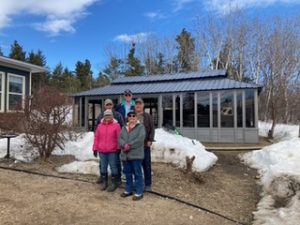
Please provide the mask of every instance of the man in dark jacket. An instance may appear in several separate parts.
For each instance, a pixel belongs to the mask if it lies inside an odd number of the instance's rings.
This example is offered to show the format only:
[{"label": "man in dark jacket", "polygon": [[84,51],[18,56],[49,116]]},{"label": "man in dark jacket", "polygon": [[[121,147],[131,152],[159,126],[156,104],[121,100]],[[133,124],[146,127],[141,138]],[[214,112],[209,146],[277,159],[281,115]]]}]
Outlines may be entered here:
[{"label": "man in dark jacket", "polygon": [[151,150],[150,150],[153,140],[154,142],[155,129],[154,122],[152,116],[148,113],[144,112],[144,103],[142,99],[138,97],[135,102],[135,111],[137,115],[139,122],[144,125],[145,129],[145,134],[146,132],[144,143],[144,159],[142,163],[144,174],[145,191],[151,191],[152,180],[151,159]]},{"label": "man in dark jacket", "polygon": [[[117,120],[121,128],[124,126],[124,121],[122,115],[118,112],[114,110],[113,109],[113,103],[111,99],[106,99],[104,103],[104,111],[107,110],[112,110],[113,114],[113,118]],[[100,113],[97,118],[95,127],[94,131],[96,131],[97,126],[98,126],[103,118],[103,113]]]},{"label": "man in dark jacket", "polygon": [[134,111],[135,102],[132,99],[133,96],[131,90],[127,89],[124,92],[124,98],[121,103],[117,105],[116,110],[117,111],[121,114],[126,124],[127,121],[127,115],[130,111]]},{"label": "man in dark jacket", "polygon": [[[104,103],[104,109],[107,110],[112,110],[113,116],[114,119],[117,120],[121,128],[125,125],[122,115],[118,112],[114,110],[113,109],[113,103],[111,99],[106,99]],[[120,158],[118,153],[117,161],[118,173],[118,180],[120,184],[121,182],[121,177],[122,171]],[[102,118],[103,120],[104,114],[102,113],[100,113],[97,118],[97,119],[94,131],[96,131],[97,127],[101,122]],[[102,180],[100,176],[97,181],[97,183],[101,184],[102,182]],[[99,167],[100,169],[100,165],[99,163]],[[97,157],[97,156],[98,155],[94,156]]]}]

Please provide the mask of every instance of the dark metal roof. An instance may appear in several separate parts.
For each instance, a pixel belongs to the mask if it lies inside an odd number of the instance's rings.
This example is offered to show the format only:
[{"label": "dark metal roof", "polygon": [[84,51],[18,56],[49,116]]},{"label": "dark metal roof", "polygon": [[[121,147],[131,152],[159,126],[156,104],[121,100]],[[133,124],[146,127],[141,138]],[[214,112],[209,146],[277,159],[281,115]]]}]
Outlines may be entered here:
[{"label": "dark metal roof", "polygon": [[200,91],[215,90],[238,89],[253,89],[260,88],[259,85],[232,80],[227,78],[216,78],[212,79],[185,80],[177,81],[165,81],[152,83],[152,82],[121,84],[117,84],[113,83],[112,85],[94,89],[87,91],[79,93],[74,94],[73,96],[106,96],[119,95],[123,94],[125,89],[129,89],[135,94],[151,94],[164,93],[185,92]]},{"label": "dark metal roof", "polygon": [[141,76],[125,77],[121,77],[113,81],[112,84],[116,84],[137,83],[152,82],[173,81],[185,80],[200,79],[219,78],[223,78],[227,77],[226,70],[212,70],[214,71],[201,72],[181,73],[173,74],[155,75]]}]

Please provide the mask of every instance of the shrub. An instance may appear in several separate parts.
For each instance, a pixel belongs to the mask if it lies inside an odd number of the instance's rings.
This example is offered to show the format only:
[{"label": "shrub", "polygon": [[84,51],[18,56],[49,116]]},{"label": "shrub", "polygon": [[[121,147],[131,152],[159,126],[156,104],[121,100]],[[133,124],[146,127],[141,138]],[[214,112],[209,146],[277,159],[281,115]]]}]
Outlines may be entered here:
[{"label": "shrub", "polygon": [[25,104],[24,115],[24,123],[25,135],[28,142],[32,144],[32,146],[37,147],[40,155],[41,159],[45,160],[49,158],[51,154],[55,147],[63,149],[65,141],[70,137],[69,133],[72,129],[71,124],[67,122],[67,117],[71,110],[69,97],[65,94],[52,87],[44,87],[35,93],[31,99],[27,99],[27,104]]}]

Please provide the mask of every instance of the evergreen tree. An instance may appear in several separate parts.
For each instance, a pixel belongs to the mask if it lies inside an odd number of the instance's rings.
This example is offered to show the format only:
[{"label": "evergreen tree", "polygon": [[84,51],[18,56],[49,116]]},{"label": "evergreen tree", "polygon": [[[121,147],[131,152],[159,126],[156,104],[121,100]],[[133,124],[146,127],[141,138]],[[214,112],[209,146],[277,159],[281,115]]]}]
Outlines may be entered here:
[{"label": "evergreen tree", "polygon": [[198,69],[198,58],[196,54],[195,41],[195,40],[191,35],[191,34],[184,29],[183,29],[179,35],[177,35],[176,40],[179,46],[178,48],[179,50],[177,58],[179,66],[179,70],[184,72],[197,71]]},{"label": "evergreen tree", "polygon": [[38,50],[36,53],[32,51],[30,51],[27,58],[26,57],[26,61],[32,64],[44,67],[45,65],[46,67],[46,58],[43,54],[41,50]]},{"label": "evergreen tree", "polygon": [[135,57],[135,43],[132,43],[132,48],[131,48],[127,57],[126,64],[127,64],[127,68],[124,73],[126,77],[127,76],[138,76],[143,74],[144,72],[144,66],[142,66],[140,61],[139,59]]},{"label": "evergreen tree", "polygon": [[80,61],[77,61],[75,71],[77,79],[79,80],[81,85],[80,84],[80,89],[81,91],[88,90],[92,88],[92,74],[90,61],[86,59],[84,63]]},{"label": "evergreen tree", "polygon": [[1,46],[0,48],[0,56],[4,56],[3,52],[2,51]]},{"label": "evergreen tree", "polygon": [[106,86],[110,84],[110,80],[109,79],[106,75],[101,72],[100,72],[97,79],[93,82],[93,88],[102,87]]},{"label": "evergreen tree", "polygon": [[62,74],[63,90],[68,93],[74,93],[80,91],[80,82],[68,68],[65,68]]},{"label": "evergreen tree", "polygon": [[[36,74],[33,76],[32,77],[32,91],[34,92],[49,83],[49,80],[50,76],[49,72],[45,72],[45,73]],[[27,62],[32,64],[44,67],[46,66],[46,58],[40,49],[35,53],[34,51],[30,51],[27,58],[26,59]]]},{"label": "evergreen tree", "polygon": [[[110,62],[103,71],[104,73],[108,74],[111,78],[113,80],[117,78],[118,78],[119,75],[123,73],[122,72],[121,67],[123,62],[122,61],[122,60],[115,57],[111,57]],[[101,75],[100,73],[99,76]]]},{"label": "evergreen tree", "polygon": [[157,68],[158,74],[164,74],[166,70],[165,69],[165,62],[163,53],[159,52],[157,56]]},{"label": "evergreen tree", "polygon": [[27,52],[23,51],[23,47],[19,45],[17,41],[15,40],[13,44],[11,46],[9,57],[10,58],[22,61],[25,61],[26,57],[26,53]]},{"label": "evergreen tree", "polygon": [[50,82],[51,86],[53,86],[61,90],[64,90],[65,85],[64,82],[65,82],[63,74],[64,69],[62,65],[62,63],[58,63],[60,64],[57,64],[52,73],[51,79]]}]

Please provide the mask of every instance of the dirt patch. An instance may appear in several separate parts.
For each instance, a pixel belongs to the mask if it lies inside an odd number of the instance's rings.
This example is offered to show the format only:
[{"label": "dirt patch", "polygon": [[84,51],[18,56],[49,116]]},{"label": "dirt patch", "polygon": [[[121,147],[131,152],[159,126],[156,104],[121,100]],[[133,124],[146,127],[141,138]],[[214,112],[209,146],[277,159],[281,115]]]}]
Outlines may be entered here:
[{"label": "dirt patch", "polygon": [[[219,217],[169,199],[161,198],[147,192],[142,201],[134,202],[130,199],[122,199],[118,196],[124,189],[120,188],[113,194],[100,191],[95,183],[96,176],[64,174],[59,174],[55,171],[55,167],[74,161],[72,156],[56,156],[51,158],[51,163],[41,163],[37,161],[29,164],[23,163],[15,163],[11,161],[1,161],[0,166],[23,169],[55,175],[66,176],[76,179],[83,179],[93,183],[89,183],[45,177],[4,170],[0,170],[0,216],[1,224],[133,224],[212,224],[216,225],[235,224]],[[201,180],[196,179],[171,165],[159,163],[153,163],[153,191],[169,195],[214,211],[241,222],[248,223],[252,222],[252,213],[255,209],[259,196],[259,189],[255,181],[256,172],[240,163],[236,152],[217,152],[218,160],[217,164],[210,170],[201,174]]]}]

